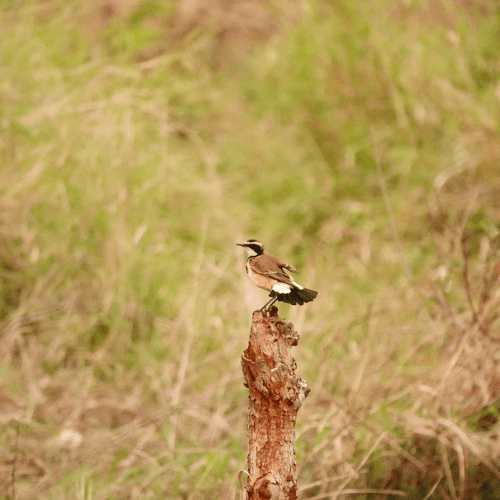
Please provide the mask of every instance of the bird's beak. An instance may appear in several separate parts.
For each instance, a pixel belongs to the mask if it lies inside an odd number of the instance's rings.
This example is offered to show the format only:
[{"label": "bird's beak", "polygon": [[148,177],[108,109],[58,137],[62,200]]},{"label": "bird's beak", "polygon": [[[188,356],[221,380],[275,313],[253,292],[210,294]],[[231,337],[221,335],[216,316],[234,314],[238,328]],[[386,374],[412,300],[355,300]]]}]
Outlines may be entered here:
[{"label": "bird's beak", "polygon": [[245,245],[246,244],[242,244],[238,243],[236,245],[244,247]]}]

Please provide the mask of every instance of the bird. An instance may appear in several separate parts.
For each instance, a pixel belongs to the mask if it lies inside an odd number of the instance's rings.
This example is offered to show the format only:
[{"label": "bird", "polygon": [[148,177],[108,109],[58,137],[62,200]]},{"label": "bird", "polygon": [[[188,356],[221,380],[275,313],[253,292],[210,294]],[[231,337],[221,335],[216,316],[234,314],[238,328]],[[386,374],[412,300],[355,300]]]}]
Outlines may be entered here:
[{"label": "bird", "polygon": [[318,292],[314,290],[306,288],[296,283],[286,270],[296,274],[301,274],[292,266],[282,261],[265,250],[264,245],[259,241],[254,239],[250,239],[242,243],[235,244],[244,247],[248,253],[248,257],[246,263],[246,270],[251,281],[260,288],[269,291],[271,299],[259,310],[263,312],[270,309],[274,302],[278,301],[294,305],[302,305],[313,300],[317,297]]}]

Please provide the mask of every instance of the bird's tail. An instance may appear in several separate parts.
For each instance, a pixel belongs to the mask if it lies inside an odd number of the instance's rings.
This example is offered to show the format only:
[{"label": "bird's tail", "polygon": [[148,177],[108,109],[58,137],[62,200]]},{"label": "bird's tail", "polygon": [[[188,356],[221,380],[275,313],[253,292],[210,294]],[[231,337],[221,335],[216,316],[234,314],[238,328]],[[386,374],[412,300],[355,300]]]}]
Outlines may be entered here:
[{"label": "bird's tail", "polygon": [[293,305],[303,305],[303,304],[314,300],[317,296],[318,292],[310,289],[304,288],[301,289],[293,287],[289,293],[279,293],[275,291],[271,291],[269,297],[276,297],[278,301],[286,303]]}]

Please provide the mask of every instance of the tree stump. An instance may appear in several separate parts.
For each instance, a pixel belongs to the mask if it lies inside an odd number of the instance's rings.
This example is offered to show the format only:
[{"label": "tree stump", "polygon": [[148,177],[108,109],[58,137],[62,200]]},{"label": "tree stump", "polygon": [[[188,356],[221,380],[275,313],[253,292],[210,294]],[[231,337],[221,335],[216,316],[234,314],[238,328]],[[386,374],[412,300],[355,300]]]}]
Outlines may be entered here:
[{"label": "tree stump", "polygon": [[306,381],[295,376],[296,363],[291,354],[291,347],[298,344],[299,335],[294,329],[292,324],[281,319],[275,306],[267,314],[257,311],[253,312],[249,343],[241,359],[245,382],[245,386],[249,388],[248,451],[248,470],[249,476],[246,487],[248,500],[295,500],[297,496],[296,462],[295,451],[295,432],[296,416],[300,407],[310,391]]}]

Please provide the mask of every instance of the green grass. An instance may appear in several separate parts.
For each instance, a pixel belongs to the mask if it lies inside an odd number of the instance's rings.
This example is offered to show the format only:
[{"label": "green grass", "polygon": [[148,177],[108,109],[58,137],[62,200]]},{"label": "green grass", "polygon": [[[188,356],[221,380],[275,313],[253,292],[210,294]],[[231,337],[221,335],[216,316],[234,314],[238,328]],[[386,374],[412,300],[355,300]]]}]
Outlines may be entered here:
[{"label": "green grass", "polygon": [[205,12],[180,2],[4,2],[0,9],[0,456],[0,499],[74,499],[239,498],[238,472],[246,467],[246,395],[240,366],[253,308],[244,301],[248,288],[243,253],[233,243],[254,237],[300,270],[302,283],[320,291],[318,300],[304,308],[280,306],[281,315],[292,321],[302,337],[295,353],[299,372],[313,389],[298,415],[297,446],[300,498],[334,498],[336,493],[373,499],[372,490],[399,490],[411,498],[453,499],[492,498],[500,483],[496,433],[500,382],[497,315],[500,211],[500,55],[500,12],[495,2],[363,2],[248,3],[246,8],[219,1]]}]

